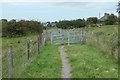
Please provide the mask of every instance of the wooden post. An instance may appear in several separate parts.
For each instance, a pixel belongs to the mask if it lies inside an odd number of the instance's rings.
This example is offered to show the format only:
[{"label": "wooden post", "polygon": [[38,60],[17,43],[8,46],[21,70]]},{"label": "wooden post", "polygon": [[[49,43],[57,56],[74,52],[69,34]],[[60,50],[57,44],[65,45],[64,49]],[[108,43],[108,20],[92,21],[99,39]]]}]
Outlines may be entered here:
[{"label": "wooden post", "polygon": [[40,47],[40,36],[38,37],[37,46],[37,51],[38,55],[39,53],[40,49],[39,51]]},{"label": "wooden post", "polygon": [[114,56],[115,48],[115,38],[114,34],[113,34],[111,42],[111,55]]},{"label": "wooden post", "polygon": [[70,38],[69,40],[70,36],[69,31],[68,32],[68,47],[70,44]]},{"label": "wooden post", "polygon": [[44,34],[42,32],[42,46],[44,46]]},{"label": "wooden post", "polygon": [[12,50],[12,46],[11,43],[8,47],[8,78],[13,78],[13,59]]},{"label": "wooden post", "polygon": [[28,61],[30,57],[30,42],[27,38],[26,47],[26,60]]},{"label": "wooden post", "polygon": [[97,45],[99,45],[99,34],[95,37],[97,37]]}]

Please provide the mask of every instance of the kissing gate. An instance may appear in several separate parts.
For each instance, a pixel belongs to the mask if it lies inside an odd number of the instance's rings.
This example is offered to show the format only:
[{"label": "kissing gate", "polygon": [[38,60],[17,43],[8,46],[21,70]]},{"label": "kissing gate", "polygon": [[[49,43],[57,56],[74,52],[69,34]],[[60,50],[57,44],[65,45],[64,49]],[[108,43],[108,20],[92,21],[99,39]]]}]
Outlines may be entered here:
[{"label": "kissing gate", "polygon": [[51,42],[51,44],[57,45],[58,44],[68,44],[69,47],[69,45],[78,44],[83,44],[85,41],[85,32],[82,30],[65,30],[59,29],[56,31],[51,32],[51,38],[50,36]]}]

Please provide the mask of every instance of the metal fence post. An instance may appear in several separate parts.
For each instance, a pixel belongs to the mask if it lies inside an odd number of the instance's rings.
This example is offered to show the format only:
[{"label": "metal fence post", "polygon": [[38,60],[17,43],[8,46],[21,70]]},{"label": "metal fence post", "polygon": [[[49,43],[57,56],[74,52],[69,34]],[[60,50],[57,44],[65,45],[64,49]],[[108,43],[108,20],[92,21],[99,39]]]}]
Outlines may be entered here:
[{"label": "metal fence post", "polygon": [[53,40],[52,36],[53,38],[52,33],[51,31],[51,44],[53,44],[52,40],[53,42]]}]

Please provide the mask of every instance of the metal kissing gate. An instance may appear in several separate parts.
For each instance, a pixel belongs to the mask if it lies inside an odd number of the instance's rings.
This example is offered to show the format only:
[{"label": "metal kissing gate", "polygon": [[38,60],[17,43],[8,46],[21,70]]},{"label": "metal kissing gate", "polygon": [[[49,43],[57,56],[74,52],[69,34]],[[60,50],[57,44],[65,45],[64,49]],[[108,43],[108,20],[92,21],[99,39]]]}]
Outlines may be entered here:
[{"label": "metal kissing gate", "polygon": [[65,30],[59,29],[59,30],[52,32],[51,33],[51,38],[50,36],[51,42],[51,44],[57,45],[58,44],[68,44],[68,46],[74,44],[83,44],[85,41],[85,34],[83,30]]}]

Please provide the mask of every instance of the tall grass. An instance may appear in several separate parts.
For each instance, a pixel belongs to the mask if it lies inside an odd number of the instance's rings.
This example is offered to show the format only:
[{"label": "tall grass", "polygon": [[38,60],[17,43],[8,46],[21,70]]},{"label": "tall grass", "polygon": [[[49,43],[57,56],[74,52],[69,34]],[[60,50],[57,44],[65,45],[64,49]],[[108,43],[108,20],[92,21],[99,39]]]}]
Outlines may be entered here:
[{"label": "tall grass", "polygon": [[90,45],[95,47],[106,54],[107,54],[111,56],[115,59],[118,60],[118,26],[116,25],[108,25],[106,26],[96,27],[88,28],[84,29],[86,30],[86,43]]},{"label": "tall grass", "polygon": [[88,45],[82,45],[78,46],[66,46],[65,48],[66,54],[67,52],[69,63],[70,61],[72,72],[71,70],[72,78],[118,78],[118,66],[117,62],[116,64],[114,60],[107,56],[104,56],[99,50],[94,47],[92,47]]}]

